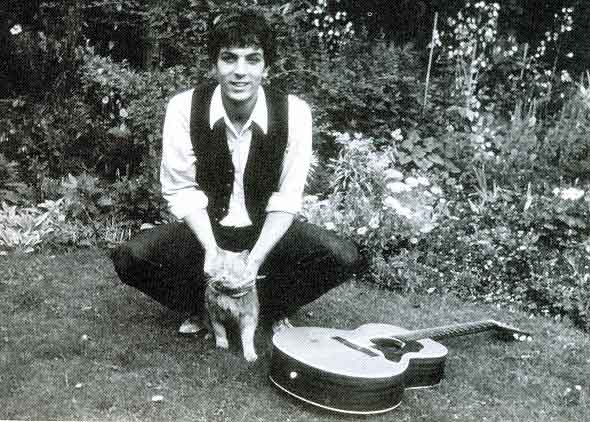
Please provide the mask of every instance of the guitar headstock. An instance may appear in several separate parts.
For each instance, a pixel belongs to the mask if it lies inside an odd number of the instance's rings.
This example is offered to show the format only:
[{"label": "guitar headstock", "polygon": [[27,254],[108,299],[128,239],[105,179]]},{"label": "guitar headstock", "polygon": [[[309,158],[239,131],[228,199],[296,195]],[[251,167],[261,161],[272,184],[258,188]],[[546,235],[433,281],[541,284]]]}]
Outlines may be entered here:
[{"label": "guitar headstock", "polygon": [[501,338],[505,340],[519,341],[521,342],[528,341],[528,342],[532,341],[532,337],[530,333],[509,325],[504,323],[493,320],[490,320],[494,327],[496,334]]}]

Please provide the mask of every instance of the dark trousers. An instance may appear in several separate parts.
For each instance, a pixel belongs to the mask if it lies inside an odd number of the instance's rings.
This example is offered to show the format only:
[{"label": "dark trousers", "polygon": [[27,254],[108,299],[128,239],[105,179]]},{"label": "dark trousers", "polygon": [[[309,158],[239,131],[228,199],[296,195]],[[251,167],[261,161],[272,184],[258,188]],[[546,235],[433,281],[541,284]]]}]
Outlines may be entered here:
[{"label": "dark trousers", "polygon": [[[314,300],[332,288],[347,280],[359,267],[359,254],[355,245],[318,226],[296,220],[267,257],[258,274],[267,276],[257,281],[261,318],[270,321],[290,315],[302,306]],[[203,310],[205,279],[203,271],[204,251],[193,232],[183,223],[171,223],[143,231],[113,251],[112,258],[117,273],[123,282],[138,289],[168,308],[181,312],[195,314]],[[219,248],[236,251],[253,248],[260,230],[253,228],[226,228],[216,225],[214,232]]]}]

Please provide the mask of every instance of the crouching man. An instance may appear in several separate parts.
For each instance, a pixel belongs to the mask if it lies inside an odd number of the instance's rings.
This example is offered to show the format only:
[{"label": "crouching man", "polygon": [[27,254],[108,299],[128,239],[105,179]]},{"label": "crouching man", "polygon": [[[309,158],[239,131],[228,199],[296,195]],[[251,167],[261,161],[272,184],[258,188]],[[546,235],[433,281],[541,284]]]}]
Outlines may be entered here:
[{"label": "crouching man", "polygon": [[349,278],[358,269],[358,249],[351,243],[322,228],[297,219],[312,152],[312,120],[309,105],[298,98],[262,86],[275,57],[275,39],[266,18],[248,9],[229,13],[218,18],[210,33],[208,52],[215,83],[208,83],[174,96],[169,102],[164,122],[161,173],[162,193],[172,213],[179,221],[143,231],[113,251],[112,257],[117,273],[123,282],[138,289],[165,306],[189,317],[178,330],[187,334],[202,329],[203,305],[206,280],[220,248],[233,251],[250,250],[243,283],[256,279],[261,318],[273,324],[275,331],[289,325],[287,316]]}]

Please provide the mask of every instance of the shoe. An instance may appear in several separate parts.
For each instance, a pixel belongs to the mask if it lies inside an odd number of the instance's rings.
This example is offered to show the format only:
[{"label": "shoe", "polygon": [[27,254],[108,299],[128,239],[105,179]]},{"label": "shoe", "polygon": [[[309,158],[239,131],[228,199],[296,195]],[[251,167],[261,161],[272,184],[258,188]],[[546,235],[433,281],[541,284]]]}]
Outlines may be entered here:
[{"label": "shoe", "polygon": [[184,321],[180,326],[178,330],[178,334],[196,334],[204,330],[207,330],[207,326],[206,326],[201,318],[197,316],[191,316]]}]

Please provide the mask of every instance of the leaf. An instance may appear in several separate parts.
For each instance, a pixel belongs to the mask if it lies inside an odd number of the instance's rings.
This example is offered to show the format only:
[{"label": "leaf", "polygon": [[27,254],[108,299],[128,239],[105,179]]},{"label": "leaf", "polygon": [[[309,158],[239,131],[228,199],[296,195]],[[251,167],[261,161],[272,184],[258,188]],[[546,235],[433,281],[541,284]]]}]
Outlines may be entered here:
[{"label": "leaf", "polygon": [[445,165],[445,162],[443,158],[439,155],[435,153],[434,153],[427,155],[427,159],[436,164],[443,165]]},{"label": "leaf", "polygon": [[409,155],[403,154],[400,153],[399,158],[399,160],[400,164],[404,165],[407,164],[412,161],[412,159]]}]

